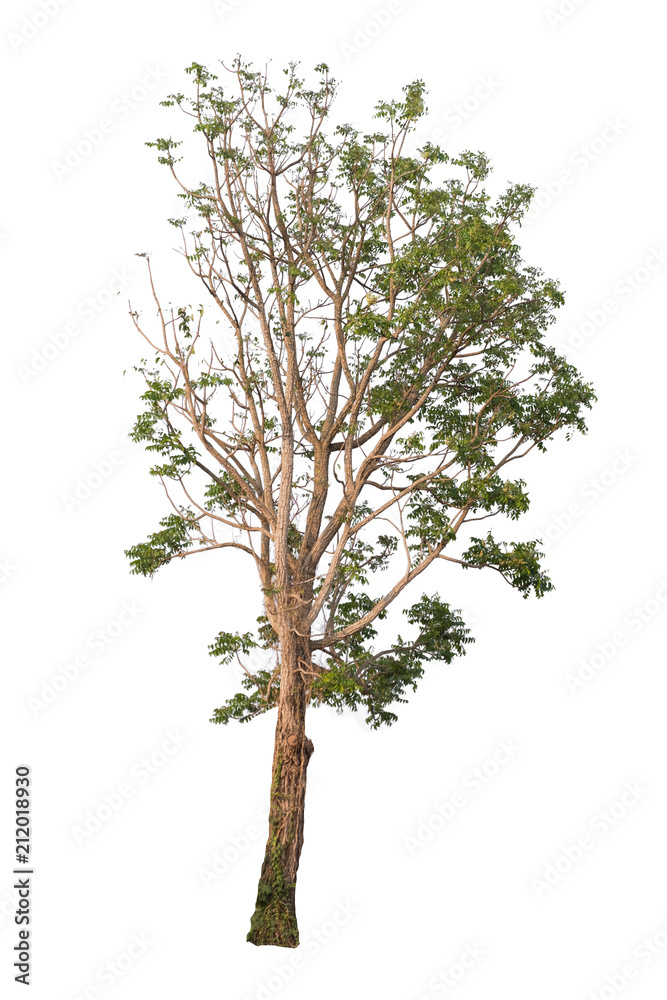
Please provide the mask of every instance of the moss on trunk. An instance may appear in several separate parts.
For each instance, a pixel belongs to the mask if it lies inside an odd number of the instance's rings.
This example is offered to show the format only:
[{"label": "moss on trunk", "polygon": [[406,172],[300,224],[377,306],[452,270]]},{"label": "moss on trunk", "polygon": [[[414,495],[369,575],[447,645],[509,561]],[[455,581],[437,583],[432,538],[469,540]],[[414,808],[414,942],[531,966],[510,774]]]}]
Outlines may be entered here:
[{"label": "moss on trunk", "polygon": [[305,734],[306,687],[302,667],[305,660],[310,663],[310,653],[306,644],[286,643],[283,649],[280,692],[273,761],[269,821],[269,835],[259,883],[256,904],[247,940],[256,945],[271,945],[285,947],[298,947],[299,937],[295,906],[296,877],[303,841],[306,770],[313,751],[313,743]]}]

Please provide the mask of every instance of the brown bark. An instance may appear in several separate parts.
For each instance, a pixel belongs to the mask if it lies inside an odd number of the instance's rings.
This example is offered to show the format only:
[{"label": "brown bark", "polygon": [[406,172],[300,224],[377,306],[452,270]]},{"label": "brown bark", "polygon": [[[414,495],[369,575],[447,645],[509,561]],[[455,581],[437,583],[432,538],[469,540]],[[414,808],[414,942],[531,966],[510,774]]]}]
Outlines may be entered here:
[{"label": "brown bark", "polygon": [[280,689],[275,737],[269,819],[269,833],[265,856],[260,876],[256,906],[247,940],[256,945],[299,946],[299,937],[295,906],[295,895],[297,872],[304,836],[304,811],[307,766],[314,749],[312,742],[305,734],[306,697],[308,672],[311,668],[310,641],[291,630],[281,644]]}]

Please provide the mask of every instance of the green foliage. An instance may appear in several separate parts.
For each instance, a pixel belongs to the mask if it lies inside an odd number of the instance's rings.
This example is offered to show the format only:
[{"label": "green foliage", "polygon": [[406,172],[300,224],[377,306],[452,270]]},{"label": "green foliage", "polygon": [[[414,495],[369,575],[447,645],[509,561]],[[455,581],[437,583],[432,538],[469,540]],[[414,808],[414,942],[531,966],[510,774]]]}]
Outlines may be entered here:
[{"label": "green foliage", "polygon": [[213,643],[209,647],[209,654],[220,658],[221,664],[228,664],[233,660],[234,656],[240,652],[248,654],[252,648],[257,648],[259,644],[255,641],[251,633],[246,633],[242,635],[238,633],[234,633],[220,632]]},{"label": "green foliage", "polygon": [[258,670],[254,675],[242,677],[241,684],[245,691],[236,693],[221,706],[215,709],[210,720],[215,723],[225,725],[232,720],[243,722],[249,721],[256,716],[264,713],[277,705],[280,687],[279,678],[272,679],[272,674],[266,670]]},{"label": "green foliage", "polygon": [[164,378],[160,378],[157,370],[149,371],[144,368],[136,368],[144,377],[148,388],[140,398],[148,404],[147,408],[138,416],[129,437],[136,443],[143,443],[147,451],[157,452],[168,460],[151,468],[151,475],[175,479],[179,479],[191,470],[196,463],[198,455],[194,446],[184,444],[181,434],[173,425],[169,417],[169,405],[184,398],[184,390]]},{"label": "green foliage", "polygon": [[503,514],[511,519],[516,519],[529,508],[529,499],[524,490],[526,483],[522,480],[504,480],[499,474],[475,472],[468,478],[460,481],[454,478],[438,477],[421,486],[416,486],[408,504],[410,525],[406,537],[418,539],[411,547],[414,552],[422,552],[425,546],[432,545],[444,540],[454,540],[456,536],[451,526],[451,518],[467,505],[472,513],[483,511]]},{"label": "green foliage", "polygon": [[195,528],[196,520],[190,511],[184,515],[172,514],[160,519],[161,530],[150,535],[147,542],[140,543],[125,550],[125,555],[130,558],[131,573],[147,576],[151,576],[162,566],[168,563],[175,557],[183,554],[193,543],[190,533]]},{"label": "green foliage", "polygon": [[238,482],[226,470],[220,469],[216,481],[207,484],[204,491],[205,501],[204,505],[209,510],[220,510],[233,515],[238,513],[243,508],[243,491]]},{"label": "green foliage", "polygon": [[[237,693],[214,711],[210,721],[220,724],[226,724],[232,720],[245,722],[269,710],[277,704],[280,687],[279,677],[272,674],[267,670],[260,669],[253,674],[248,671],[241,681],[244,691]],[[213,643],[208,647],[210,655],[218,657],[222,665],[227,665],[240,654],[247,655],[254,649],[275,649],[277,645],[277,635],[264,615],[257,618],[259,626],[257,640],[250,631],[243,634],[237,633],[220,632]]]},{"label": "green foliage", "polygon": [[[465,645],[474,641],[459,614],[437,596],[422,595],[420,601],[404,611],[410,625],[417,627],[417,634],[407,642],[399,635],[390,648],[376,653],[370,641],[378,634],[372,627],[366,627],[344,642],[337,644],[333,650],[325,650],[327,657],[327,670],[321,672],[313,684],[312,695],[315,704],[326,703],[340,712],[345,708],[366,711],[366,721],[373,729],[393,723],[398,718],[387,706],[407,701],[404,695],[408,687],[415,691],[418,680],[423,676],[425,663],[435,660],[449,664],[455,656],[465,654]],[[341,626],[374,604],[368,595],[356,594],[342,605],[336,622]]]},{"label": "green foliage", "polygon": [[552,582],[540,566],[541,553],[537,541],[498,544],[489,532],[485,538],[471,538],[473,545],[463,554],[464,568],[479,568],[490,566],[498,570],[508,582],[526,598],[533,591],[538,598],[554,588]]}]

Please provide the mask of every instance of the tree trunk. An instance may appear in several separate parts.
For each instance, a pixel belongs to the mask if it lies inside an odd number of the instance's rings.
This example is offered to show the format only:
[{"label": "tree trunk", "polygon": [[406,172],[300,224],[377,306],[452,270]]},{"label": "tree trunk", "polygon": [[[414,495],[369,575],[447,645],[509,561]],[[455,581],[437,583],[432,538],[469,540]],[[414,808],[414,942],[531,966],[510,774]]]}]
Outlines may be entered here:
[{"label": "tree trunk", "polygon": [[299,667],[311,668],[310,642],[292,630],[281,644],[280,688],[273,760],[269,820],[269,835],[259,883],[256,906],[247,940],[256,945],[270,945],[286,947],[298,947],[299,939],[295,908],[296,877],[303,841],[306,770],[313,748],[312,741],[305,736],[306,681]]}]

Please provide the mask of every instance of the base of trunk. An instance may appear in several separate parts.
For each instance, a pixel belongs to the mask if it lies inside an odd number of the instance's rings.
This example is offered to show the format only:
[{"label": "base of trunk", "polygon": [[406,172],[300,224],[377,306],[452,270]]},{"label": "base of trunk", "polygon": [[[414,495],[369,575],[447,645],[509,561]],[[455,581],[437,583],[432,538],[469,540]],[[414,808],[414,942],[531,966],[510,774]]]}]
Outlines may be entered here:
[{"label": "base of trunk", "polygon": [[276,841],[267,853],[259,884],[255,911],[251,919],[251,926],[246,940],[256,945],[270,945],[296,948],[299,944],[299,936],[295,908],[295,885],[287,883],[281,859],[281,847]]},{"label": "base of trunk", "polygon": [[300,944],[295,908],[295,895],[297,875],[304,836],[304,813],[307,767],[314,748],[312,741],[305,735],[306,695],[306,670],[311,671],[312,665],[308,635],[302,624],[292,622],[281,638],[280,689],[274,748],[269,813],[269,834],[259,882],[256,904],[247,940],[251,944],[295,948]]},{"label": "base of trunk", "polygon": [[269,820],[269,835],[259,882],[255,911],[252,917],[247,941],[256,945],[272,945],[280,947],[296,948],[300,943],[295,907],[296,878],[303,841],[303,817],[306,783],[306,770],[314,748],[311,739],[293,732],[286,734],[277,729]]}]

